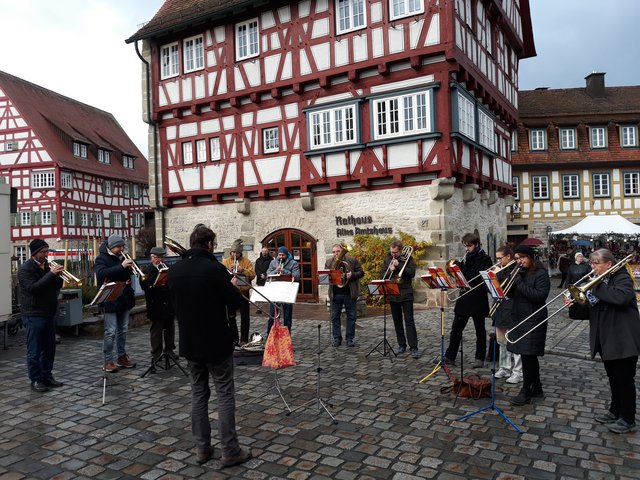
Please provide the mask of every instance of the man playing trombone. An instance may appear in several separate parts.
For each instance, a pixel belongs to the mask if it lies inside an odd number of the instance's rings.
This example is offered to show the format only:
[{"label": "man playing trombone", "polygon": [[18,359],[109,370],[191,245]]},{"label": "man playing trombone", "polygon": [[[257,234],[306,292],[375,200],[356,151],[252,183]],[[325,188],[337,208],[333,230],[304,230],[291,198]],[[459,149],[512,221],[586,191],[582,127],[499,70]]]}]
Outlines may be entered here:
[{"label": "man playing trombone", "polygon": [[[248,298],[251,288],[251,282],[256,277],[253,267],[252,262],[243,256],[243,244],[241,239],[237,239],[233,243],[230,250],[230,257],[223,259],[223,264],[230,272],[233,276],[231,281],[240,291],[244,296]],[[234,334],[234,343],[241,346],[249,342],[250,320],[250,306],[248,301],[245,301],[240,304],[239,310],[229,310],[228,313],[229,322]],[[240,333],[238,333],[237,319],[237,311],[240,311],[241,321]]]},{"label": "man playing trombone", "polygon": [[[413,302],[413,292],[412,281],[415,276],[416,264],[409,251],[402,255],[404,249],[401,240],[394,240],[390,246],[390,253],[384,258],[380,274],[381,279],[397,279],[400,291],[400,295],[387,295],[386,298],[389,303],[396,333],[398,345],[395,350],[396,354],[405,353],[408,342],[412,358],[417,359],[421,356],[418,349],[418,342],[414,319]],[[403,315],[404,317],[404,328],[403,325]]]},{"label": "man playing trombone", "polygon": [[480,270],[487,270],[493,266],[491,259],[480,246],[480,238],[475,233],[467,233],[461,238],[466,252],[461,262],[455,261],[472,288],[461,293],[455,303],[453,323],[451,329],[449,345],[445,353],[445,362],[454,365],[462,337],[463,331],[472,316],[476,333],[476,343],[474,368],[483,368],[486,354],[487,341],[486,334],[485,319],[489,311],[488,297],[484,283],[480,274]]}]

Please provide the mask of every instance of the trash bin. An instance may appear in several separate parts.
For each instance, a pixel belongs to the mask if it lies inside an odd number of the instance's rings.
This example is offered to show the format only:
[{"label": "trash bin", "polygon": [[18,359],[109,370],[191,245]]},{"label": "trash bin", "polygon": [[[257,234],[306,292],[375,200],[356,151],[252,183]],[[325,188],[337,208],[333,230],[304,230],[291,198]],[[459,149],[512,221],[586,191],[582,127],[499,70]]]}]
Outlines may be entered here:
[{"label": "trash bin", "polygon": [[56,318],[57,326],[75,326],[82,323],[82,289],[65,289],[60,291],[58,299],[58,308]]}]

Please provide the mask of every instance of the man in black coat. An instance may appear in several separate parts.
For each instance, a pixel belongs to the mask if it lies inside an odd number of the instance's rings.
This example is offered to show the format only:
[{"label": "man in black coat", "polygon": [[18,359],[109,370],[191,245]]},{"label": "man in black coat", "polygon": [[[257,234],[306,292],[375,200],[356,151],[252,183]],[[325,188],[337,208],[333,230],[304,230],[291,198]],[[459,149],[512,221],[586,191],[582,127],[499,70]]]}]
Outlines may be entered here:
[{"label": "man in black coat", "polygon": [[27,338],[27,367],[32,390],[38,392],[47,392],[50,388],[61,387],[62,383],[55,380],[52,374],[56,346],[55,337],[55,316],[58,304],[58,292],[62,287],[63,281],[60,275],[63,269],[61,265],[55,263],[51,265],[46,261],[50,246],[42,239],[35,239],[29,243],[31,258],[21,265],[18,274],[21,301],[20,308],[22,322],[26,330]]},{"label": "man in black coat", "polygon": [[179,354],[188,361],[192,393],[192,410],[191,414],[192,432],[196,440],[197,462],[201,464],[206,463],[213,455],[208,407],[210,395],[209,376],[213,379],[218,400],[218,434],[221,444],[223,467],[237,465],[251,459],[251,451],[240,447],[235,426],[235,399],[233,347],[234,334],[229,324],[227,312],[237,310],[244,300],[238,289],[231,282],[231,273],[212,255],[216,244],[215,232],[200,224],[193,231],[190,238],[190,248],[179,262],[169,268],[168,279],[169,289],[178,320],[179,330]]},{"label": "man in black coat", "polygon": [[462,340],[463,331],[471,317],[474,323],[476,335],[476,342],[474,368],[483,368],[487,344],[485,318],[488,314],[489,308],[488,296],[484,282],[479,273],[482,270],[488,270],[493,264],[491,259],[480,246],[480,238],[476,234],[468,233],[463,236],[462,242],[466,251],[463,261],[454,263],[459,266],[461,271],[472,287],[478,287],[469,292],[466,288],[461,290],[459,299],[455,303],[453,323],[451,329],[449,345],[445,353],[445,361],[451,365],[455,364],[456,356]]},{"label": "man in black coat", "polygon": [[[387,295],[386,299],[389,303],[396,333],[398,346],[395,350],[396,354],[404,353],[408,342],[412,358],[417,360],[420,356],[414,318],[412,281],[415,276],[416,264],[411,256],[404,260],[400,258],[404,246],[400,240],[394,240],[390,246],[390,252],[385,258],[380,273],[381,278],[397,279],[400,291],[400,295]],[[404,328],[403,325],[403,315],[404,317]]]},{"label": "man in black coat", "polygon": [[268,269],[271,262],[273,260],[267,247],[262,247],[260,256],[255,262],[255,266],[254,270],[256,275],[256,284],[259,286],[264,286],[266,282]]}]

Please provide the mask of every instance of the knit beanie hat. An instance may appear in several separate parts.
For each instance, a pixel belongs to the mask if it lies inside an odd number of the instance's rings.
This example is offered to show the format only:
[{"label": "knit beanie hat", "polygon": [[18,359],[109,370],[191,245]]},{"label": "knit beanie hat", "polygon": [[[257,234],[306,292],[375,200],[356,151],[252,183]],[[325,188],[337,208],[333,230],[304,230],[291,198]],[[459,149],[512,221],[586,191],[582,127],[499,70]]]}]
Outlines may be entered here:
[{"label": "knit beanie hat", "polygon": [[242,252],[243,250],[243,244],[242,239],[238,239],[233,242],[233,243],[230,250],[232,252]]},{"label": "knit beanie hat", "polygon": [[125,243],[124,239],[120,236],[116,234],[111,234],[108,238],[107,244],[109,249],[111,249],[115,247],[125,245]]},{"label": "knit beanie hat", "polygon": [[48,248],[49,246],[44,240],[40,239],[35,239],[30,242],[29,247],[30,248],[31,256],[34,256],[36,253],[44,248]]},{"label": "knit beanie hat", "polygon": [[529,246],[525,245],[519,245],[514,249],[514,253],[519,253],[528,256],[533,259],[534,257],[535,259],[535,250]]}]

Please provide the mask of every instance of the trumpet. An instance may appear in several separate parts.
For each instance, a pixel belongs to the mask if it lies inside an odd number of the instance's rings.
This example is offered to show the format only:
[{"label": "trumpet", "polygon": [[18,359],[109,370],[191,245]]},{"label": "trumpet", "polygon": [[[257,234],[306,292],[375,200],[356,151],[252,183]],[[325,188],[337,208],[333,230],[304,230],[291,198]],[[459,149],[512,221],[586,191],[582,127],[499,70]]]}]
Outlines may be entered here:
[{"label": "trumpet", "polygon": [[133,274],[143,281],[146,280],[147,276],[140,268],[132,257],[127,253],[122,252],[122,255],[124,260],[130,260],[133,262],[131,267],[132,271]]},{"label": "trumpet", "polygon": [[400,262],[404,262],[400,270],[397,275],[397,279],[401,277],[408,262],[413,252],[413,247],[409,246],[405,246],[402,250],[400,255],[397,259],[392,259],[383,276],[382,280],[390,280],[394,276],[395,270],[391,270],[391,266],[394,260],[397,260],[399,265]]},{"label": "trumpet", "polygon": [[[64,268],[59,275],[63,280],[65,282],[71,285],[74,285],[79,287],[82,286],[82,281],[66,270]],[[53,260],[47,260],[49,266],[54,265],[61,266]]]},{"label": "trumpet", "polygon": [[184,256],[186,254],[187,250],[186,248],[170,237],[165,235],[163,243],[173,252],[180,256]]}]

